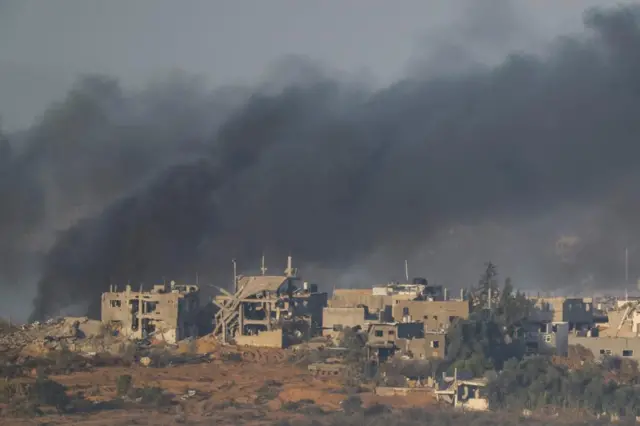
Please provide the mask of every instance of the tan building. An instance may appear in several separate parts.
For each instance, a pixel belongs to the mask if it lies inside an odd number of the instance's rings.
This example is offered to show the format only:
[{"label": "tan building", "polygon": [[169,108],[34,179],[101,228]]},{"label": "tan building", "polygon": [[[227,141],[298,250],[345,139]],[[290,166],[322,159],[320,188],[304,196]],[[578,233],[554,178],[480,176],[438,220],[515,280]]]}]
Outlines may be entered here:
[{"label": "tan building", "polygon": [[198,336],[198,328],[197,324],[200,307],[199,296],[199,287],[192,285],[178,285],[173,281],[167,285],[156,285],[149,291],[133,291],[131,286],[126,286],[125,291],[119,292],[113,287],[109,292],[102,294],[101,303],[101,322],[112,329],[126,336],[139,339],[153,336],[155,338],[171,343],[190,337]]},{"label": "tan building", "polygon": [[489,405],[487,392],[488,380],[485,378],[478,378],[470,380],[460,380],[456,378],[450,383],[446,383],[440,388],[435,391],[437,401],[441,400],[450,404],[455,408],[467,411],[488,411]]},{"label": "tan building", "polygon": [[540,354],[564,356],[568,356],[569,334],[569,325],[565,322],[560,323],[530,323],[526,324],[521,331],[526,347],[527,354]]},{"label": "tan building", "polygon": [[377,312],[385,310],[387,306],[391,306],[393,303],[393,296],[387,295],[374,295],[372,289],[335,289],[332,298],[328,300],[327,306],[333,308],[345,308],[366,307],[371,314],[375,315]]},{"label": "tan building", "polygon": [[420,323],[373,323],[369,325],[367,332],[368,334],[367,346],[372,356],[382,362],[395,354],[405,355],[415,359],[444,358],[446,351],[446,338],[444,333],[425,332],[424,324]]},{"label": "tan building", "polygon": [[468,319],[470,311],[469,302],[461,300],[450,300],[446,301],[396,301],[392,309],[393,317],[395,321],[404,322],[420,322],[424,323],[427,331],[441,331],[446,330],[455,319]]},{"label": "tan building", "polygon": [[581,337],[570,334],[569,339],[569,345],[580,345],[592,351],[595,357],[602,356],[613,356],[640,360],[640,339],[636,338],[616,337]]},{"label": "tan building", "polygon": [[568,322],[570,330],[577,329],[592,328],[595,322],[592,302],[588,302],[581,298],[550,297],[546,298],[535,298],[535,306],[542,312],[537,315],[544,315],[546,312],[551,314],[550,322]]},{"label": "tan building", "polygon": [[231,293],[221,289],[223,294],[216,297],[213,302],[219,309],[216,315],[214,335],[224,342],[269,347],[284,347],[294,343],[298,343],[321,333],[323,309],[327,303],[327,293],[317,292],[317,285],[304,282],[297,276],[297,272],[291,265],[291,257],[289,257],[287,268],[284,275],[278,276],[261,275],[257,276],[236,276],[235,292]]}]

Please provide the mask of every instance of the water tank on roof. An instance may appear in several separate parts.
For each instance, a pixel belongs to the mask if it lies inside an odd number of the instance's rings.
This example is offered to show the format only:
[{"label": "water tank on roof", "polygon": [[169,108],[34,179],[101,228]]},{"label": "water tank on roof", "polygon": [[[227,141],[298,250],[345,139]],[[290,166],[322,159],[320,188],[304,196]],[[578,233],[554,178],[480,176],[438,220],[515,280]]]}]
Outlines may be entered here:
[{"label": "water tank on roof", "polygon": [[417,277],[415,279],[414,277],[412,283],[418,285],[428,285],[427,278]]}]

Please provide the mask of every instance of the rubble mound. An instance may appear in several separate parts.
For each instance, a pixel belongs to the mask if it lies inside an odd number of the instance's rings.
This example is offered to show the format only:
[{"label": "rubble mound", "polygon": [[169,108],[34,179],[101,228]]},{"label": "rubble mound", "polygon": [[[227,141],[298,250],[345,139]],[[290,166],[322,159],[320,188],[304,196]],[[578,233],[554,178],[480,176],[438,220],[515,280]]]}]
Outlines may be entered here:
[{"label": "rubble mound", "polygon": [[0,353],[19,353],[25,355],[37,356],[52,350],[67,348],[74,350],[81,350],[83,345],[99,338],[103,340],[106,336],[106,331],[100,322],[84,317],[61,317],[51,319],[44,322],[36,322],[19,326],[3,327],[0,333]]}]

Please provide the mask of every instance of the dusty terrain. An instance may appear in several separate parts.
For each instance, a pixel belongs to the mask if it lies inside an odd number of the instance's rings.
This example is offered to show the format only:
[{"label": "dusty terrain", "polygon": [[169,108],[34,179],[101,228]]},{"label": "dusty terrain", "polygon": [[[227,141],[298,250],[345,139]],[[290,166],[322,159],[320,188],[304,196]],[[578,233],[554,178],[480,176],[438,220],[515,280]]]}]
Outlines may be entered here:
[{"label": "dusty terrain", "polygon": [[[43,417],[28,419],[0,419],[0,425],[57,425],[66,424],[89,425],[176,424],[272,424],[278,420],[300,418],[313,413],[341,410],[341,402],[349,397],[340,378],[313,377],[305,368],[292,364],[288,359],[289,355],[285,350],[229,347],[218,347],[213,341],[205,339],[197,342],[197,351],[210,354],[211,362],[175,366],[163,368],[147,367],[138,364],[132,367],[105,367],[64,375],[49,376],[54,380],[68,387],[68,394],[82,393],[88,401],[106,401],[116,397],[116,383],[119,376],[126,374],[132,375],[134,386],[155,386],[173,394],[177,404],[167,407],[142,409],[136,406],[71,415],[49,414]],[[365,407],[380,403],[397,407],[424,406],[435,402],[429,396],[417,396],[412,398],[375,396],[367,388],[358,393]]]}]

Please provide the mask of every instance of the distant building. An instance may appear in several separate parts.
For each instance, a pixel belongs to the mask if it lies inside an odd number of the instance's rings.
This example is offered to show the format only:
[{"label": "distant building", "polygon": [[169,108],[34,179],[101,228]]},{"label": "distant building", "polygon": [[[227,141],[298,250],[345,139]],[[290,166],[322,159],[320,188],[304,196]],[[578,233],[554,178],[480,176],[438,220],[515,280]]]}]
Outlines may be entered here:
[{"label": "distant building", "polygon": [[632,359],[640,362],[640,339],[636,338],[616,337],[585,337],[569,335],[569,344],[574,345],[580,345],[590,350],[595,357],[604,356],[613,356]]},{"label": "distant building", "polygon": [[537,315],[548,315],[547,319],[551,322],[568,322],[570,330],[579,329],[588,329],[593,327],[595,323],[594,314],[593,303],[585,301],[583,298],[575,298],[555,297],[543,298],[535,298],[535,305],[541,312]]},{"label": "distant building", "polygon": [[469,302],[462,300],[432,301],[408,301],[395,301],[392,310],[394,320],[401,322],[420,322],[424,323],[427,331],[434,331],[439,332],[446,331],[453,322],[457,319],[468,319],[470,312]]},{"label": "distant building", "polygon": [[444,358],[446,354],[446,337],[444,333],[426,332],[423,323],[418,322],[414,323],[370,323],[367,330],[368,337],[367,342],[367,347],[372,358],[382,362],[397,354],[403,355],[415,359]]},{"label": "distant building", "polygon": [[236,276],[235,293],[226,292],[216,297],[213,302],[219,309],[215,317],[214,335],[224,342],[232,342],[242,345],[282,348],[305,340],[321,333],[323,309],[327,303],[327,293],[318,292],[317,285],[304,282],[297,276],[297,272],[291,265],[291,257],[289,257],[287,268],[284,275]]},{"label": "distant building", "polygon": [[447,291],[440,286],[429,285],[425,278],[415,278],[412,283],[397,283],[393,282],[382,286],[376,286],[370,289],[338,289],[334,290],[333,296],[328,302],[323,314],[323,334],[331,335],[345,327],[358,328],[366,330],[369,323],[414,322],[419,322],[427,325],[427,331],[440,332],[446,329],[455,318],[469,318],[469,302],[457,300],[448,300]]},{"label": "distant building", "polygon": [[564,322],[536,323],[530,322],[524,324],[519,332],[525,343],[527,354],[538,354],[568,356],[569,334],[569,327],[568,323]]},{"label": "distant building", "polygon": [[171,343],[190,337],[198,335],[198,315],[200,307],[199,288],[193,285],[178,285],[173,281],[166,285],[156,285],[149,291],[133,291],[131,286],[127,285],[124,291],[118,292],[113,286],[109,292],[103,293],[101,299],[101,322],[117,332],[129,337],[141,339],[151,337]]},{"label": "distant building", "polygon": [[445,383],[435,391],[437,400],[446,402],[450,404],[455,408],[467,411],[485,411],[489,410],[489,405],[487,393],[488,380],[485,378],[479,378],[468,380],[461,380],[456,378],[451,382]]}]

